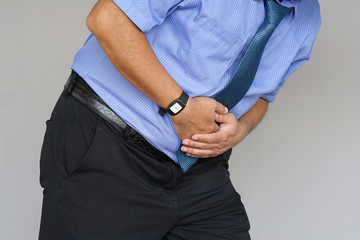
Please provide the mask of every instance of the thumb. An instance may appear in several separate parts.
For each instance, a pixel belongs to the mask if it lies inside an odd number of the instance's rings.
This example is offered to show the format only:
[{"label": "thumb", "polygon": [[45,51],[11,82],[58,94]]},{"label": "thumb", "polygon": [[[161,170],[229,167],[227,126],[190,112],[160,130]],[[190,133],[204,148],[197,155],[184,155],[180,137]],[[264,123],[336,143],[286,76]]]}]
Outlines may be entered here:
[{"label": "thumb", "polygon": [[221,103],[216,101],[216,108],[215,112],[219,114],[224,114],[228,113],[228,109],[222,104]]}]

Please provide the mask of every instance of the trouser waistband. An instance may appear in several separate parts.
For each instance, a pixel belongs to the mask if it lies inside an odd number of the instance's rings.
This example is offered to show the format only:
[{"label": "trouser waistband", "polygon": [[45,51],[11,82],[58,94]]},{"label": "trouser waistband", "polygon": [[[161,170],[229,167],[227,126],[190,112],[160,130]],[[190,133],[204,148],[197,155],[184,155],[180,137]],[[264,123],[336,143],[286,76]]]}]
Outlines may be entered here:
[{"label": "trouser waistband", "polygon": [[129,133],[126,140],[138,146],[159,160],[173,162],[175,165],[176,163],[165,154],[153,146],[140,134],[133,129],[114,112],[91,88],[82,77],[78,75],[75,71],[72,71],[65,85],[65,91],[70,95],[91,109],[111,125],[117,130],[121,132],[127,131]]}]

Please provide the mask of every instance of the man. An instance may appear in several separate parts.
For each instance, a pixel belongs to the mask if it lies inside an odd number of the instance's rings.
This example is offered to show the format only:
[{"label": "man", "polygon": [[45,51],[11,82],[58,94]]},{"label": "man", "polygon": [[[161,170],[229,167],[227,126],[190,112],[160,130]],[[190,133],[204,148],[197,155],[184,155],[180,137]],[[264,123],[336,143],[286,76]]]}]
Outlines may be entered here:
[{"label": "man", "polygon": [[[99,0],[88,16],[87,25],[92,33],[76,56],[72,67],[73,71],[47,125],[40,162],[41,174],[40,179],[44,194],[40,239],[211,239],[249,239],[249,223],[243,206],[229,179],[228,162],[232,147],[240,143],[260,121],[287,77],[308,60],[320,23],[319,5],[315,0],[278,1],[270,0],[228,1],[212,0],[140,0]],[[268,13],[269,5],[287,10],[267,43],[255,76],[245,96],[229,110],[216,99],[218,92],[227,87],[241,61],[248,52],[253,38],[258,39],[256,32]],[[190,164],[182,164],[181,159],[194,161]]]}]

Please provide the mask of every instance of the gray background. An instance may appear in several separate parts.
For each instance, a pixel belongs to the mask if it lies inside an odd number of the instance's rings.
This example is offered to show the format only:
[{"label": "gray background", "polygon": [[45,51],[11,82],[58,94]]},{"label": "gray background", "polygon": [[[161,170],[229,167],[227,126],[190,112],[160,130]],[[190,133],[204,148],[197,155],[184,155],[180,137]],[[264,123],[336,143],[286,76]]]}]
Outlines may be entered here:
[{"label": "gray background", "polygon": [[[231,160],[231,173],[233,182],[242,197],[252,224],[251,234],[254,240],[326,240],[360,240],[359,224],[360,208],[359,174],[360,146],[360,115],[357,96],[360,88],[359,73],[359,22],[358,17],[359,1],[352,0],[346,1],[346,10],[341,1],[321,1],[323,24],[312,55],[311,61],[290,78],[280,92],[276,101],[271,106],[265,119],[235,151]],[[0,239],[11,240],[37,239],[42,195],[38,181],[39,169],[38,165],[40,149],[47,119],[61,91],[75,52],[80,48],[88,34],[85,24],[86,16],[96,1],[51,1],[47,0],[23,1],[1,1],[0,14],[0,66],[1,70],[0,103]]]}]

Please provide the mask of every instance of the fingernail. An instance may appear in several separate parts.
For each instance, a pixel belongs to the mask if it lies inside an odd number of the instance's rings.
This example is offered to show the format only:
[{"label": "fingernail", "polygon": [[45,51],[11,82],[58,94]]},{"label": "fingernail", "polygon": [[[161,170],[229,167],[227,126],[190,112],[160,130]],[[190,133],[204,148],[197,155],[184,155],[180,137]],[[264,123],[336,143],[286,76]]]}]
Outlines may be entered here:
[{"label": "fingernail", "polygon": [[229,108],[225,107],[225,113],[228,113],[228,109]]},{"label": "fingernail", "polygon": [[183,144],[184,145],[188,145],[188,141],[184,141]]},{"label": "fingernail", "polygon": [[187,149],[186,147],[182,147],[181,149],[184,153],[185,151],[186,153]]},{"label": "fingernail", "polygon": [[193,136],[192,140],[193,139],[194,140],[198,140],[198,137],[197,136]]}]

